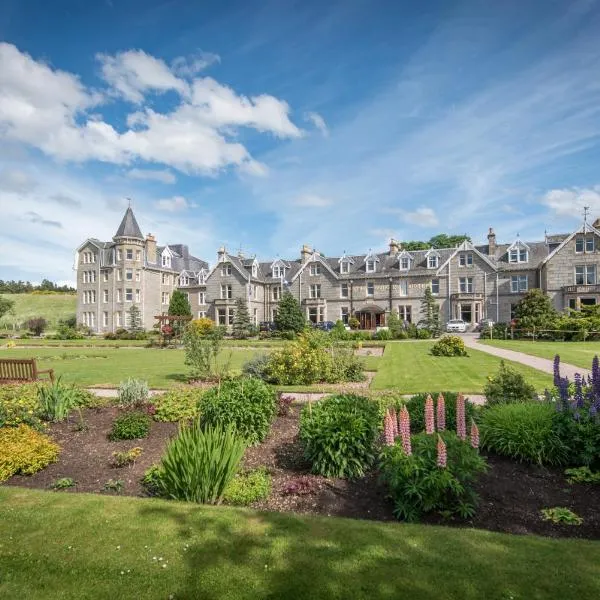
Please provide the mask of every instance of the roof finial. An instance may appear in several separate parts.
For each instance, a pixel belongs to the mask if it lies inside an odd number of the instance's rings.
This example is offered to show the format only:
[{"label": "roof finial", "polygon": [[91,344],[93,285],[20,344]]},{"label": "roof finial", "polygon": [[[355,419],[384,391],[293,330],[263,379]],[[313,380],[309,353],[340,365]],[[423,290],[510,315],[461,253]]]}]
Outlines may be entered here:
[{"label": "roof finial", "polygon": [[131,198],[127,197],[126,198],[126,199],[128,203],[128,208],[131,209],[132,207],[132,202]]}]

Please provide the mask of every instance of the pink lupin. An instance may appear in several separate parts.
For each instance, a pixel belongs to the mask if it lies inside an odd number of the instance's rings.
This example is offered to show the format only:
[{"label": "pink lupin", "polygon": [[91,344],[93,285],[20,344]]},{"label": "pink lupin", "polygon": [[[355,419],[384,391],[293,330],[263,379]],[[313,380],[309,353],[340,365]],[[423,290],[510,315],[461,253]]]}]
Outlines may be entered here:
[{"label": "pink lupin", "polygon": [[401,436],[403,449],[406,455],[410,456],[412,453],[411,443],[410,420],[410,416],[406,406],[403,406],[399,414],[400,428],[400,434]]},{"label": "pink lupin", "polygon": [[384,432],[385,444],[389,446],[394,446],[394,428],[391,415],[389,411],[387,411],[384,420]]},{"label": "pink lupin", "polygon": [[457,398],[456,405],[456,423],[457,433],[458,437],[462,440],[466,440],[466,427],[465,404],[465,400],[463,394],[459,393]]},{"label": "pink lupin", "polygon": [[470,443],[472,447],[476,449],[479,448],[479,431],[477,425],[472,419],[471,423],[470,438]]},{"label": "pink lupin", "polygon": [[447,465],[447,454],[446,445],[441,437],[438,434],[437,451],[437,466],[444,469]]},{"label": "pink lupin", "polygon": [[427,434],[433,434],[435,429],[434,414],[434,404],[431,395],[428,395],[426,399],[425,406],[425,430]]},{"label": "pink lupin", "polygon": [[394,439],[398,436],[399,432],[398,421],[396,411],[394,407],[392,407],[389,412],[390,412],[390,415],[393,429]]},{"label": "pink lupin", "polygon": [[446,426],[445,400],[443,395],[444,394],[440,393],[437,400],[437,428],[439,432],[445,430]]}]

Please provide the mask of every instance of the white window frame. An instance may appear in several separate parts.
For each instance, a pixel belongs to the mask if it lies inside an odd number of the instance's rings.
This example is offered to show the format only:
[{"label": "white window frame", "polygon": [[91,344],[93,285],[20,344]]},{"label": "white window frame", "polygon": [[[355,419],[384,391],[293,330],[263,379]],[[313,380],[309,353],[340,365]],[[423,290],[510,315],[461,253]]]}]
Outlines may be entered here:
[{"label": "white window frame", "polygon": [[511,293],[522,293],[528,291],[528,275],[511,275]]},{"label": "white window frame", "polygon": [[314,262],[310,264],[309,269],[309,275],[312,276],[317,276],[321,275],[321,267],[320,263],[316,262]]},{"label": "white window frame", "polygon": [[198,294],[198,304],[201,305],[206,305],[206,292],[204,291],[199,291]]},{"label": "white window frame", "polygon": [[125,288],[125,302],[133,302],[133,288]]},{"label": "white window frame", "polygon": [[141,301],[141,294],[140,289],[135,289],[135,302],[139,304]]},{"label": "white window frame", "polygon": [[314,299],[315,299],[321,298],[321,284],[310,284],[309,289],[309,298]]},{"label": "white window frame", "polygon": [[[375,297],[375,286],[374,282],[366,282],[366,289],[365,287],[366,293],[366,297],[371,298]],[[370,294],[369,289],[372,288],[372,292]]]},{"label": "white window frame", "polygon": [[[574,271],[575,285],[593,285],[597,283],[597,268],[595,264],[588,264],[584,265],[576,265]],[[578,270],[581,269],[582,283],[578,283],[577,279],[578,277]],[[589,283],[589,274],[593,274],[593,279],[592,283]]]},{"label": "white window frame", "polygon": [[221,284],[220,289],[220,298],[223,299],[232,299],[232,285],[230,284]]},{"label": "white window frame", "polygon": [[399,284],[399,296],[404,297],[408,296],[408,280],[404,279],[400,279]]},{"label": "white window frame", "polygon": [[272,267],[272,277],[275,278],[279,278],[282,276],[281,271],[282,268],[278,265]]},{"label": "white window frame", "polygon": [[473,253],[471,252],[463,252],[459,253],[459,266],[462,267],[469,267],[473,266]]},{"label": "white window frame", "polygon": [[105,311],[103,313],[103,327],[108,327],[108,313],[109,312]]},{"label": "white window frame", "polygon": [[439,257],[436,255],[430,255],[428,258],[427,264],[427,268],[430,269],[438,268],[439,261]]},{"label": "white window frame", "polygon": [[109,275],[108,271],[103,271],[103,282],[108,282],[109,279]]},{"label": "white window frame", "polygon": [[410,259],[408,256],[404,256],[400,258],[399,265],[399,269],[403,271],[406,271],[410,269]]},{"label": "white window frame", "polygon": [[232,265],[229,263],[221,265],[221,276],[231,276],[232,272]]},{"label": "white window frame", "polygon": [[365,268],[367,273],[372,273],[376,272],[376,260],[374,259],[367,259],[365,262]]},{"label": "white window frame", "polygon": [[121,327],[122,325],[122,313],[119,311],[118,310],[115,314],[115,324],[117,327]]},{"label": "white window frame", "polygon": [[105,289],[103,291],[103,301],[104,303],[108,303],[109,301],[109,290]]},{"label": "white window frame", "polygon": [[341,306],[343,307],[340,307],[340,319],[344,324],[348,324],[350,316],[350,312],[349,307],[345,306]]},{"label": "white window frame", "polygon": [[120,288],[116,290],[116,301],[117,303],[121,303],[122,301],[122,291]]},{"label": "white window frame", "polygon": [[133,250],[134,249],[127,248],[125,252],[125,256],[126,260],[133,260],[133,255],[134,257]]},{"label": "white window frame", "polygon": [[281,298],[282,294],[282,290],[280,285],[277,285],[272,287],[272,300],[275,301],[279,301]]},{"label": "white window frame", "polygon": [[[440,291],[440,279],[438,278],[433,278],[430,283],[430,288],[432,295],[439,295]],[[433,290],[436,286],[437,290]],[[435,286],[434,286],[434,282],[435,282]]]},{"label": "white window frame", "polygon": [[344,282],[340,284],[340,298],[345,299],[345,298],[349,298],[349,284]]},{"label": "white window frame", "polygon": [[117,249],[117,261],[122,261],[122,251],[121,249]]},{"label": "white window frame", "polygon": [[474,284],[473,277],[459,277],[459,292],[462,293],[469,294],[473,293],[474,288]]},{"label": "white window frame", "polygon": [[164,305],[168,305],[170,300],[169,293],[167,292],[162,292],[161,300],[161,304]]},{"label": "white window frame", "polygon": [[350,265],[349,261],[345,260],[340,262],[340,273],[343,274],[348,274],[349,272],[349,265]]},{"label": "white window frame", "polygon": [[133,281],[134,277],[133,269],[126,269],[125,272],[125,280],[128,281]]}]

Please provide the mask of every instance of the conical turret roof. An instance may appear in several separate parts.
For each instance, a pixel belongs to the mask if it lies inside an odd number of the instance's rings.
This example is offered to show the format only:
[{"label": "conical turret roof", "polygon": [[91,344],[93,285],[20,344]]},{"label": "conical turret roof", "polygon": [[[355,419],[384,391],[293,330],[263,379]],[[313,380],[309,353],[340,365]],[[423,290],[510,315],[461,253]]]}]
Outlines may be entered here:
[{"label": "conical turret roof", "polygon": [[131,207],[128,207],[114,238],[119,238],[123,237],[130,238],[135,238],[143,240],[144,238]]}]

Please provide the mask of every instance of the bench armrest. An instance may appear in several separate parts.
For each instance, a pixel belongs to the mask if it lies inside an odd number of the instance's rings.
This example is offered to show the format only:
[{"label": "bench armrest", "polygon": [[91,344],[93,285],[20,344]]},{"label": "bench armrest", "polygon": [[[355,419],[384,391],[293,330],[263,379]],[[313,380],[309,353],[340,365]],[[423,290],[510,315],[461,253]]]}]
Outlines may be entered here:
[{"label": "bench armrest", "polygon": [[48,374],[51,382],[54,382],[54,370],[52,369],[49,369],[45,370],[38,370],[37,372],[38,376],[40,374]]}]

